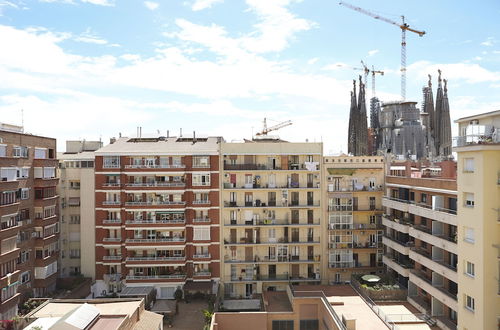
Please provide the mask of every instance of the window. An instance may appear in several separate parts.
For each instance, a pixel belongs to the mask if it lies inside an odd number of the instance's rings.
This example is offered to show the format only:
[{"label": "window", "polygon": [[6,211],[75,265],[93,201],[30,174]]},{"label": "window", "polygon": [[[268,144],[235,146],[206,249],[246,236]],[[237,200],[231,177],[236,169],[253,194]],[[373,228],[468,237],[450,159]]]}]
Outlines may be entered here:
[{"label": "window", "polygon": [[470,310],[473,311],[475,310],[475,299],[467,295],[465,295],[465,302],[466,306],[465,307]]},{"label": "window", "polygon": [[23,167],[18,170],[18,179],[25,179],[29,178],[29,172],[30,168],[28,167]]},{"label": "window", "polygon": [[421,203],[427,203],[427,194],[423,193],[421,195]]},{"label": "window", "polygon": [[12,204],[17,202],[17,192],[15,191],[5,191],[0,194],[0,205],[5,205]]},{"label": "window", "polygon": [[17,178],[17,173],[18,169],[15,167],[2,167],[0,170],[0,180],[3,181],[15,181]]},{"label": "window", "polygon": [[103,168],[120,168],[120,157],[118,156],[104,156],[103,159]]},{"label": "window", "polygon": [[70,224],[80,224],[80,215],[70,215]]},{"label": "window", "polygon": [[294,321],[292,320],[273,320],[272,323],[272,330],[294,330]]},{"label": "window", "polygon": [[200,173],[198,174],[193,174],[192,177],[192,185],[195,186],[210,186],[210,173]]},{"label": "window", "polygon": [[28,147],[18,146],[17,146],[13,148],[13,157],[17,157],[26,158],[28,157]]},{"label": "window", "polygon": [[93,168],[94,166],[94,161],[81,161],[81,167],[84,168]]},{"label": "window", "polygon": [[34,158],[37,159],[46,159],[47,157],[47,149],[43,148],[35,148]]},{"label": "window", "polygon": [[464,161],[464,168],[463,172],[466,173],[473,173],[474,171],[474,158],[465,158]]},{"label": "window", "polygon": [[193,156],[193,167],[195,168],[199,168],[210,167],[209,160],[209,156]]},{"label": "window", "polygon": [[29,199],[29,188],[21,188],[20,191],[20,198],[23,200],[25,200]]},{"label": "window", "polygon": [[210,226],[195,226],[194,228],[194,232],[193,239],[196,240],[210,240]]},{"label": "window", "polygon": [[473,243],[475,242],[474,234],[474,230],[473,228],[465,227],[464,239],[466,242]]},{"label": "window", "polygon": [[80,189],[80,181],[70,181],[70,189]]},{"label": "window", "polygon": [[466,274],[472,277],[476,276],[475,275],[475,264],[468,261],[466,263]]},{"label": "window", "polygon": [[80,249],[70,249],[70,258],[75,259],[79,259],[80,257]]},{"label": "window", "polygon": [[314,320],[300,320],[300,330],[318,330],[319,328],[319,321],[316,319],[312,319]]},{"label": "window", "polygon": [[0,157],[6,157],[6,145],[0,145]]},{"label": "window", "polygon": [[474,194],[472,193],[464,193],[464,198],[465,202],[464,206],[466,207],[470,207],[470,208],[474,207]]}]

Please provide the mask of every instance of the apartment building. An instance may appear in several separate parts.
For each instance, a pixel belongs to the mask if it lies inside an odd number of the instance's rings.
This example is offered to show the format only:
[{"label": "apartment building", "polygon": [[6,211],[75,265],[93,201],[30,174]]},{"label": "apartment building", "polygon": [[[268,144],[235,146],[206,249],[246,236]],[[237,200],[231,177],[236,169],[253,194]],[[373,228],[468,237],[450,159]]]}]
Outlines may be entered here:
[{"label": "apartment building", "polygon": [[22,127],[0,123],[0,216],[1,220],[0,237],[0,286],[1,290],[0,309],[0,319],[12,319],[17,313],[17,304],[29,296],[42,297],[55,289],[58,270],[59,230],[58,197],[56,191],[58,180],[56,173],[57,162],[56,157],[56,143],[55,139],[23,133]]},{"label": "apartment building", "polygon": [[81,275],[95,279],[95,190],[94,165],[95,151],[102,147],[102,141],[66,141],[66,151],[58,154],[60,183],[57,187],[61,202],[61,247],[60,260],[62,277]]},{"label": "apartment building", "polygon": [[123,137],[95,152],[96,283],[93,293],[100,295],[120,290],[123,285],[127,287],[152,286],[156,288],[158,298],[172,298],[176,288],[195,282],[203,282],[209,290],[220,279],[219,213],[219,150],[222,137],[186,136],[172,137],[163,136],[129,138]]},{"label": "apartment building", "polygon": [[370,274],[381,273],[383,269],[382,259],[383,253],[382,239],[383,231],[381,218],[384,176],[385,172],[383,156],[352,156],[342,155],[340,156],[323,156],[323,179],[326,185],[325,190],[326,197],[323,209],[325,221],[325,231],[326,235],[323,241],[325,259],[324,268],[324,276],[330,284],[344,283],[350,280],[352,274],[361,273]]},{"label": "apartment building", "polygon": [[222,143],[221,150],[222,184],[221,194],[222,250],[222,279],[224,283],[224,293],[227,298],[236,298],[251,297],[255,294],[265,291],[284,291],[288,283],[319,283],[321,279],[321,259],[322,249],[320,240],[322,235],[321,184],[321,169],[322,143],[292,143],[270,139],[262,139],[237,143]]},{"label": "apartment building", "polygon": [[385,210],[382,221],[385,229],[383,240],[385,251],[383,261],[387,268],[408,291],[408,301],[419,310],[434,319],[441,329],[456,329],[458,305],[457,296],[458,289],[457,256],[457,196],[456,163],[452,161],[443,161],[439,163],[403,161],[393,161],[388,166],[386,178],[386,196],[382,199]]},{"label": "apartment building", "polygon": [[458,329],[500,329],[500,111],[491,112],[463,118],[457,120],[459,136],[454,140],[454,150],[458,156],[458,253],[459,257],[458,266]]}]

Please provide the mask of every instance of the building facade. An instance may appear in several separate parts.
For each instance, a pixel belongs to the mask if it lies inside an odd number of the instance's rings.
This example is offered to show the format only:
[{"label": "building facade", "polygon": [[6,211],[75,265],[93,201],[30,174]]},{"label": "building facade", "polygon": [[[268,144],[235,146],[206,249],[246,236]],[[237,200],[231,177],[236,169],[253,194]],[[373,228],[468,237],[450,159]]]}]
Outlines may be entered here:
[{"label": "building facade", "polygon": [[452,161],[444,161],[440,163],[416,162],[392,162],[389,166],[386,178],[386,194],[383,199],[384,213],[382,222],[385,228],[383,240],[385,251],[383,261],[389,272],[395,276],[400,284],[408,289],[408,301],[421,312],[434,319],[441,329],[456,329],[458,305],[457,296],[458,289],[457,254],[457,196],[456,163]]},{"label": "building facade", "polygon": [[458,156],[458,248],[459,262],[458,281],[459,285],[458,294],[458,325],[460,330],[467,329],[495,329],[500,328],[500,111],[495,111],[457,120],[459,127],[459,135],[455,140],[454,150]]},{"label": "building facade", "polygon": [[96,283],[93,293],[100,295],[116,291],[123,287],[152,286],[156,288],[158,298],[172,298],[175,290],[192,281],[205,282],[210,289],[220,279],[219,215],[219,150],[222,137],[198,137],[194,136],[137,138],[122,138],[96,151],[95,164],[96,211],[95,215],[96,245]]},{"label": "building facade", "polygon": [[383,269],[382,258],[383,254],[382,243],[382,237],[383,231],[381,219],[384,176],[384,157],[380,156],[327,156],[323,157],[323,182],[325,182],[326,197],[323,207],[326,236],[323,241],[325,261],[324,266],[326,279],[329,284],[349,282],[352,274],[360,273],[369,274],[381,273]]},{"label": "building facade", "polygon": [[222,184],[221,195],[222,250],[222,279],[224,283],[224,293],[226,297],[251,297],[256,293],[268,290],[284,291],[288,283],[321,282],[321,256],[322,250],[320,240],[322,235],[321,186],[321,167],[322,143],[290,143],[277,140],[256,140],[243,143],[222,143],[221,150]]},{"label": "building facade", "polygon": [[58,154],[60,183],[57,189],[61,199],[61,251],[60,256],[62,277],[82,275],[86,277],[95,278],[95,203],[94,152],[103,146],[101,141],[66,141],[66,152]]},{"label": "building facade", "polygon": [[1,290],[0,319],[12,319],[17,313],[17,304],[31,296],[42,297],[55,290],[58,272],[59,226],[58,197],[56,191],[58,180],[56,173],[57,164],[55,139],[23,133],[22,127],[0,124],[0,216],[1,220],[0,239],[0,286]]}]

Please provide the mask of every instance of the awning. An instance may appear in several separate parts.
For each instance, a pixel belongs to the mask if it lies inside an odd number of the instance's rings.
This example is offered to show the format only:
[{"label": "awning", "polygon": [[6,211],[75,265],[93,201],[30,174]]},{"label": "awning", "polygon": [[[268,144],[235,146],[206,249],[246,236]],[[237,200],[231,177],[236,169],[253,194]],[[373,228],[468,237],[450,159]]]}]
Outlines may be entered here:
[{"label": "awning", "polygon": [[404,166],[392,166],[391,165],[390,170],[404,170],[407,168]]},{"label": "awning", "polygon": [[160,313],[170,313],[174,314],[176,310],[176,302],[175,300],[157,299],[153,305],[152,309],[151,307],[151,312]]}]

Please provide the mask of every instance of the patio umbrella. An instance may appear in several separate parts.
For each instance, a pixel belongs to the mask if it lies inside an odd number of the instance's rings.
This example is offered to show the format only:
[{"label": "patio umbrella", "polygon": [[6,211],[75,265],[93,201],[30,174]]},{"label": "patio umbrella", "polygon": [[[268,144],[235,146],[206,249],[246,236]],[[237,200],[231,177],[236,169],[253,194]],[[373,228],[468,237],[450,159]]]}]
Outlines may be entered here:
[{"label": "patio umbrella", "polygon": [[365,282],[374,283],[378,282],[380,281],[380,277],[375,275],[365,275],[361,277]]}]

